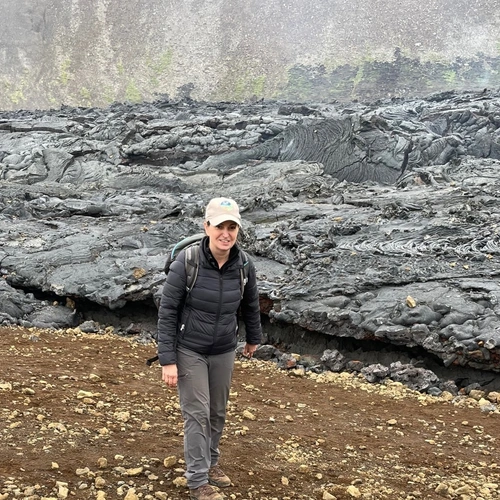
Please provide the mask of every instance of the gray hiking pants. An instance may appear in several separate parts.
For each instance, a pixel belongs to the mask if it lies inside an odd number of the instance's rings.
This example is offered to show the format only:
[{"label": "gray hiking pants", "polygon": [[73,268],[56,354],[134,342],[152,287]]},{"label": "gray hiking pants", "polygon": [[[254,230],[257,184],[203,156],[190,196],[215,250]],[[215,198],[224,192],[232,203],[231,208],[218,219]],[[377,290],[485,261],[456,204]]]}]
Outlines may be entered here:
[{"label": "gray hiking pants", "polygon": [[226,418],[226,411],[235,359],[235,351],[213,356],[205,356],[183,348],[177,348],[178,390],[181,410],[184,421],[184,451],[186,466],[186,471],[185,475],[189,488],[196,488],[208,482],[208,471],[210,467],[217,465],[219,457],[219,444]]}]

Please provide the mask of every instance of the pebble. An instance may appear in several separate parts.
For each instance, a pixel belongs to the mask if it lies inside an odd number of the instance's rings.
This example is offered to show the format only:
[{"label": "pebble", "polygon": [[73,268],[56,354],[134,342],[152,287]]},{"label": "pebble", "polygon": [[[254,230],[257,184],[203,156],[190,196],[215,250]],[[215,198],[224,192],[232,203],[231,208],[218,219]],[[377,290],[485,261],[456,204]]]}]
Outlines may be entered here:
[{"label": "pebble", "polygon": [[361,493],[359,489],[356,487],[352,485],[351,485],[347,488],[347,492],[351,497],[355,498],[359,498],[361,497]]},{"label": "pebble", "polygon": [[248,410],[244,410],[242,414],[243,418],[254,421],[255,419],[256,421],[256,416],[251,412]]},{"label": "pebble", "polygon": [[125,496],[124,500],[138,500],[139,498],[139,497],[136,493],[135,489],[134,488],[130,488],[127,492],[126,496]]},{"label": "pebble", "polygon": [[104,488],[106,484],[106,483],[105,479],[99,476],[97,476],[94,483],[96,488],[99,489]]},{"label": "pebble", "polygon": [[169,456],[164,459],[163,464],[165,468],[170,468],[176,465],[177,461],[177,460],[176,456]]},{"label": "pebble", "polygon": [[178,477],[173,480],[173,484],[177,487],[186,487],[187,485],[187,479],[184,477]]},{"label": "pebble", "polygon": [[328,492],[326,491],[323,492],[322,500],[336,500],[336,497]]},{"label": "pebble", "polygon": [[131,468],[126,470],[126,475],[131,477],[138,476],[144,471],[144,469],[141,465],[141,467]]},{"label": "pebble", "polygon": [[115,419],[121,422],[127,423],[130,419],[130,412],[126,411],[122,411],[120,412],[115,412],[114,415]]},{"label": "pebble", "polygon": [[58,498],[61,499],[65,499],[68,497],[69,491],[68,487],[68,483],[64,482],[58,482],[60,481],[56,482],[56,486],[58,489]]}]

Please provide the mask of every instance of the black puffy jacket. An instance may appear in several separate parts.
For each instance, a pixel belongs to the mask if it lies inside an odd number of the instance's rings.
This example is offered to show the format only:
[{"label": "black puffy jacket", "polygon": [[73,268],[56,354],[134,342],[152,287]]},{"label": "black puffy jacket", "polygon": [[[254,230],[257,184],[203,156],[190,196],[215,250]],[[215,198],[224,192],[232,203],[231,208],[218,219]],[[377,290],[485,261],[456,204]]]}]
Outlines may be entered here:
[{"label": "black puffy jacket", "polygon": [[228,261],[220,268],[208,248],[208,236],[200,242],[200,255],[198,275],[194,286],[188,296],[186,292],[186,274],[184,262],[184,251],[180,252],[170,268],[164,287],[159,308],[158,331],[158,351],[159,361],[162,366],[176,363],[176,347],[181,346],[204,355],[223,354],[236,348],[238,329],[237,311],[241,303],[241,311],[246,333],[246,341],[250,344],[260,344],[262,336],[260,320],[260,310],[255,268],[253,263],[249,261],[248,281],[245,287],[243,298],[241,298],[241,275],[240,270],[243,264],[238,245],[232,247]]}]

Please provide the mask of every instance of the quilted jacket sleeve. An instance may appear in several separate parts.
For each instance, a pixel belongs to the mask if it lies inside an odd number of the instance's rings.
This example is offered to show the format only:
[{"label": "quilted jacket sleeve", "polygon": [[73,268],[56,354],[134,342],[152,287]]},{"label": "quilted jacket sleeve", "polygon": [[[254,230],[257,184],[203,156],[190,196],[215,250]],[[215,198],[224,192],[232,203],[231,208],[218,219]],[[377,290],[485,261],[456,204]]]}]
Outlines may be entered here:
[{"label": "quilted jacket sleeve", "polygon": [[184,263],[184,251],[181,251],[177,257],[172,263],[164,285],[158,315],[158,353],[159,361],[162,366],[176,363],[176,342],[179,325],[179,317],[184,306],[186,291],[186,273]]}]

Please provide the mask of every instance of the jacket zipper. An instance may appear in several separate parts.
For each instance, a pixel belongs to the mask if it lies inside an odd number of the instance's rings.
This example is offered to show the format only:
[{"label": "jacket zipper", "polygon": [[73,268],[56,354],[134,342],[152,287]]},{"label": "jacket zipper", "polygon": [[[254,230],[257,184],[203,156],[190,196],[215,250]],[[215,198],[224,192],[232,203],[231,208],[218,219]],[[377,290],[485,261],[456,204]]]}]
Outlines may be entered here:
[{"label": "jacket zipper", "polygon": [[213,336],[213,345],[215,345],[216,341],[219,320],[222,306],[223,288],[223,282],[224,284],[223,276],[222,272],[219,271],[219,294],[218,307],[214,329]]}]

